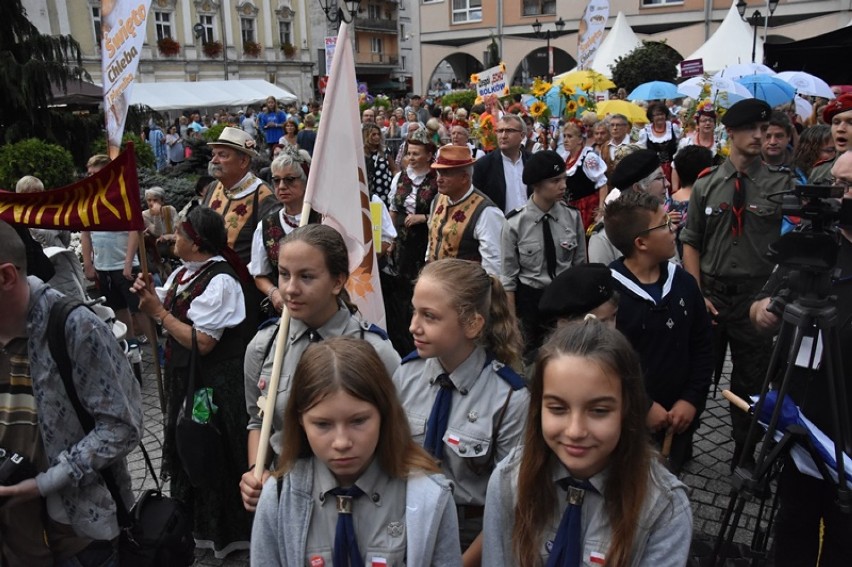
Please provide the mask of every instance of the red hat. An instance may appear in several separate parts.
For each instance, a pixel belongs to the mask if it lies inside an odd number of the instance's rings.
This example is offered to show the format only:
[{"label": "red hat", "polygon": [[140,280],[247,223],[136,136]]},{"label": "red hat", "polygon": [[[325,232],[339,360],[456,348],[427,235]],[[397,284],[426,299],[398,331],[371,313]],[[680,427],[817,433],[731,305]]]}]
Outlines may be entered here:
[{"label": "red hat", "polygon": [[469,148],[465,146],[458,146],[449,145],[440,147],[436,160],[431,166],[432,169],[444,169],[466,167],[475,163]]},{"label": "red hat", "polygon": [[831,123],[833,117],[837,114],[851,110],[852,110],[852,94],[843,94],[826,104],[823,110],[823,119],[827,124]]}]

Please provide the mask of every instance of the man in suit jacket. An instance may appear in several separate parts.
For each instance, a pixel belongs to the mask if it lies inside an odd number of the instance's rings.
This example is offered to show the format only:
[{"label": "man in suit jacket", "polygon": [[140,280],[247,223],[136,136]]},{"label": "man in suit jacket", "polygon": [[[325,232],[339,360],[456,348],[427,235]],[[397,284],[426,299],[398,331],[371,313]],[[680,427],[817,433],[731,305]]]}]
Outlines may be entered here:
[{"label": "man in suit jacket", "polygon": [[526,136],[526,125],[517,114],[506,114],[497,122],[496,130],[499,151],[493,151],[475,163],[472,184],[485,194],[505,213],[525,204],[528,198],[527,189],[522,180],[524,165],[530,154],[521,148]]}]

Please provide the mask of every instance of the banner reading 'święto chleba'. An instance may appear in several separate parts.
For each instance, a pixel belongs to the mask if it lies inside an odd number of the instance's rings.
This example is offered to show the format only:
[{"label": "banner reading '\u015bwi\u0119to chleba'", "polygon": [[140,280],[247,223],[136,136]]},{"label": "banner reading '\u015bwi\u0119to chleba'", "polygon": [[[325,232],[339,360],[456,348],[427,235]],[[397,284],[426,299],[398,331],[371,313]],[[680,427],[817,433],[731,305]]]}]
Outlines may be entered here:
[{"label": "banner reading '\u015bwi\u0119to chleba'", "polygon": [[151,0],[101,0],[102,58],[102,75],[107,134],[110,158],[118,155],[125,126],[131,91],[146,34],[147,22]]}]

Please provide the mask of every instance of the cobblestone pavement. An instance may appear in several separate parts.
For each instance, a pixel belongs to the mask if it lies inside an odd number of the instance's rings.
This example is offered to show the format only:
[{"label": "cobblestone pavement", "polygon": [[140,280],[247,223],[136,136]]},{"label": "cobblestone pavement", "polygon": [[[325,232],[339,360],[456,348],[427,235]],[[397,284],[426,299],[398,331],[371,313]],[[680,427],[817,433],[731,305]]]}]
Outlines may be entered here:
[{"label": "cobblestone pavement", "polygon": [[[730,481],[729,464],[732,457],[733,443],[730,438],[730,427],[727,404],[718,392],[715,397],[708,399],[707,407],[702,415],[702,423],[695,437],[693,459],[685,465],[681,479],[689,487],[694,519],[694,533],[715,536],[719,531],[724,513],[729,501]],[[143,365],[143,402],[145,414],[145,433],[144,442],[158,474],[161,458],[161,443],[163,428],[155,377],[150,355],[150,349],[146,349]],[[216,559],[210,551],[197,550],[196,565],[210,566],[244,567],[249,564],[248,552],[235,553],[224,559]],[[138,449],[129,456],[129,465],[136,492],[154,487],[154,481],[146,470],[141,453]],[[739,543],[750,543],[756,521],[757,504],[747,503],[734,540]],[[731,363],[726,363],[719,390],[727,387]]]}]

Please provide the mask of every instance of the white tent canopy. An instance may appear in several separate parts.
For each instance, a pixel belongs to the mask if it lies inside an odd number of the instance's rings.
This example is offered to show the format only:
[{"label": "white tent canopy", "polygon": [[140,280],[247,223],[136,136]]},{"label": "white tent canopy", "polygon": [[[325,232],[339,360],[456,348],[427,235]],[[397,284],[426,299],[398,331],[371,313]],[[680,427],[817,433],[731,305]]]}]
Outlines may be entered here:
[{"label": "white tent canopy", "polygon": [[[684,59],[688,60],[702,59],[704,71],[712,74],[731,64],[751,62],[751,56],[753,41],[753,28],[741,18],[736,8],[735,0],[726,16],[719,27],[709,39],[696,51]],[[755,60],[759,62],[763,60],[763,39],[757,37]]]},{"label": "white tent canopy", "polygon": [[619,11],[613,26],[599,47],[591,64],[591,68],[609,78],[612,78],[612,70],[610,66],[615,65],[616,59],[625,56],[636,48],[642,45],[640,40],[627,22],[623,12]]},{"label": "white tent canopy", "polygon": [[183,82],[135,83],[132,88],[130,105],[146,105],[157,111],[178,110],[196,108],[227,107],[242,106],[262,103],[271,95],[284,104],[297,101],[297,96],[265,80],[218,80],[217,81]]}]

